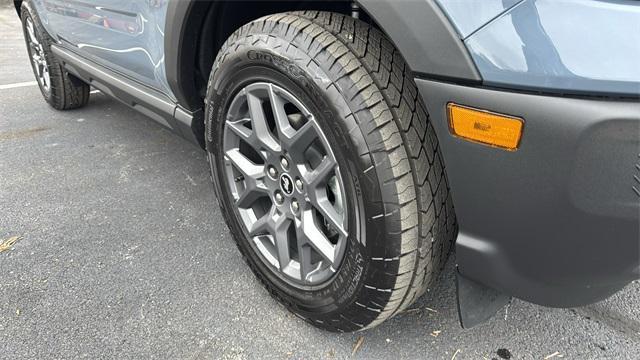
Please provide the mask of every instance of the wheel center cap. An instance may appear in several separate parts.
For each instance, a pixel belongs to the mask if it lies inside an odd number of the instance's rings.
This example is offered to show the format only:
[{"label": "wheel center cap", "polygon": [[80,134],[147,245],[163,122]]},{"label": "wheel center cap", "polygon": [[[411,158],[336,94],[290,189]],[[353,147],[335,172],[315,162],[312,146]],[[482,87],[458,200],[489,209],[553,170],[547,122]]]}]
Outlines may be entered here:
[{"label": "wheel center cap", "polygon": [[282,174],[280,178],[280,185],[283,192],[287,195],[292,195],[292,194],[294,190],[294,186],[292,178],[287,174]]}]

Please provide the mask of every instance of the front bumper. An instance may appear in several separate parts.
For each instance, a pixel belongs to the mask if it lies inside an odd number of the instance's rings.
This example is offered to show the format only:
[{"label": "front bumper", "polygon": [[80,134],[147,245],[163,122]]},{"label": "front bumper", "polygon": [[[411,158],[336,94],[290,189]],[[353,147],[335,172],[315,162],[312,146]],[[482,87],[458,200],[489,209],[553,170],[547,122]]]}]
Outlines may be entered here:
[{"label": "front bumper", "polygon": [[[464,276],[515,297],[546,306],[569,307],[585,305],[605,298],[640,276],[640,102],[568,98],[501,91],[455,85],[418,79],[417,84],[426,103],[440,143],[460,228],[456,244],[456,258],[460,273]],[[525,118],[524,134],[518,151],[510,152],[465,141],[450,135],[445,108],[450,101],[460,104]]]}]

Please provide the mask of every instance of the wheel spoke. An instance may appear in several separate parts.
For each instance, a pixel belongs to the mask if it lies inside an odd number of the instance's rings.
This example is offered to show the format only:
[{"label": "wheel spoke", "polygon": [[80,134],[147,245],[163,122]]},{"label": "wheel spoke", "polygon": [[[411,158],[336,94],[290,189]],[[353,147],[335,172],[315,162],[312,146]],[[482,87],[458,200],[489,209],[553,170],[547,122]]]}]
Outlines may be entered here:
[{"label": "wheel spoke", "polygon": [[326,197],[321,199],[316,203],[316,208],[323,216],[332,227],[342,236],[346,237],[348,234],[344,227],[344,219],[343,215],[339,214],[336,210],[333,204],[332,205]]},{"label": "wheel spoke", "polygon": [[324,158],[316,168],[303,174],[304,179],[311,187],[316,188],[324,186],[328,180],[329,176],[333,173],[334,170],[337,165],[335,161],[330,156],[325,156]]},{"label": "wheel spoke", "polygon": [[279,152],[281,148],[279,142],[274,137],[267,122],[266,115],[262,107],[262,100],[250,91],[246,91],[247,102],[252,123],[253,134],[262,146],[263,146],[268,150],[275,152]]},{"label": "wheel spoke", "polygon": [[304,240],[310,245],[324,258],[332,264],[335,260],[335,247],[326,237],[324,233],[317,227],[315,216],[312,210],[310,209],[303,212],[301,225],[304,236]]},{"label": "wheel spoke", "polygon": [[346,237],[348,235],[345,229],[344,222],[344,216],[338,212],[333,204],[329,200],[326,187],[330,176],[333,175],[336,164],[334,160],[329,157],[325,157],[318,167],[312,171],[305,177],[311,189],[308,192],[308,196],[311,203],[334,229],[342,236]]},{"label": "wheel spoke", "polygon": [[272,206],[270,211],[268,212],[252,224],[249,230],[249,236],[271,235],[273,227],[273,217],[276,210],[275,207]]},{"label": "wheel spoke", "polygon": [[[312,272],[311,255],[311,247],[306,243],[299,241],[298,244],[298,255],[300,266],[300,279],[307,280],[308,275]],[[298,235],[298,240],[304,235],[300,226],[300,230],[296,232],[303,235]]]},{"label": "wheel spoke", "polygon": [[229,120],[226,125],[232,132],[246,143],[259,154],[264,158],[264,156],[262,153],[262,149],[264,146],[260,139],[255,135],[255,131],[253,131],[245,126],[244,124],[252,122],[250,118],[233,121]]},{"label": "wheel spoke", "polygon": [[27,20],[27,31],[29,38],[29,39],[33,46],[34,45],[40,45],[40,44],[35,34],[33,23],[31,20]]},{"label": "wheel spoke", "polygon": [[274,228],[273,235],[275,241],[275,245],[277,253],[277,256],[281,271],[284,271],[291,261],[290,257],[289,248],[289,229],[292,223],[292,221],[283,215],[276,220]]},{"label": "wheel spoke", "polygon": [[268,194],[268,190],[264,182],[265,173],[264,172],[264,165],[256,165],[248,159],[237,149],[233,149],[226,152],[225,159],[238,170],[242,174],[245,186],[245,190],[236,200],[237,205],[242,208],[248,208],[259,198]]},{"label": "wheel spoke", "polygon": [[[236,201],[236,205],[240,208],[246,209],[251,207],[257,200],[268,195],[268,191],[265,187],[261,185],[253,186],[248,185],[245,189],[241,195],[239,195]],[[251,184],[250,181],[245,183]]]},{"label": "wheel spoke", "polygon": [[289,229],[293,221],[282,214],[279,214],[275,206],[272,206],[270,211],[253,223],[249,231],[249,235],[253,237],[263,235],[271,235],[273,239],[273,245],[275,246],[276,254],[279,264],[281,270],[284,270],[289,264],[291,260],[289,250]]},{"label": "wheel spoke", "polygon": [[43,77],[42,76],[42,71],[40,62],[36,55],[35,54],[32,58],[32,61],[36,72],[36,76],[39,78]]},{"label": "wheel spoke", "polygon": [[46,88],[44,89],[49,89],[50,83],[50,76],[47,65],[45,63],[43,66],[43,76],[42,74],[43,82],[43,86]]},{"label": "wheel spoke", "polygon": [[289,147],[291,152],[296,152],[303,153],[313,142],[318,136],[318,133],[315,124],[312,122],[307,122],[290,138],[289,143]]},{"label": "wheel spoke", "polygon": [[236,121],[228,120],[225,125],[234,132],[233,133],[240,137],[241,139],[245,141],[251,145],[252,134],[252,130],[243,125],[251,121],[252,120],[244,118],[246,119],[234,120]]},{"label": "wheel spoke", "polygon": [[264,165],[257,165],[255,164],[239,151],[239,149],[233,149],[226,152],[226,157],[245,177],[249,177],[255,179],[260,179],[264,177]]},{"label": "wheel spoke", "polygon": [[[314,122],[308,121],[297,130],[290,124],[289,117],[284,109],[287,102],[283,97],[279,95],[272,85],[269,85],[269,93],[270,101],[275,120],[279,138],[283,146],[291,153],[301,153],[319,136],[316,128]],[[301,116],[305,116],[302,114],[295,114]]]},{"label": "wheel spoke", "polygon": [[274,119],[276,124],[276,128],[278,132],[279,139],[282,141],[290,137],[292,132],[295,132],[288,120],[288,117],[285,111],[283,99],[277,94],[272,85],[269,85],[269,98]]}]

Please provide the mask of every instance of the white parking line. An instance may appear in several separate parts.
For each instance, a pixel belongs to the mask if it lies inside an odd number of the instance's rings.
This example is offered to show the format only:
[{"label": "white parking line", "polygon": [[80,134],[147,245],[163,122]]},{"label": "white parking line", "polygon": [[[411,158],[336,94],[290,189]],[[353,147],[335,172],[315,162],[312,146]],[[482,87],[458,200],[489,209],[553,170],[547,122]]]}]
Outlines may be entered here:
[{"label": "white parking line", "polygon": [[[31,81],[29,82],[24,82],[9,84],[0,85],[0,90],[4,90],[9,89],[24,87],[36,86],[38,85],[37,81]],[[89,92],[92,94],[96,94],[101,92],[98,90],[93,90]]]},{"label": "white parking line", "polygon": [[35,81],[31,81],[29,82],[23,82],[10,84],[0,85],[0,90],[4,90],[9,89],[24,87],[35,86],[39,84]]}]

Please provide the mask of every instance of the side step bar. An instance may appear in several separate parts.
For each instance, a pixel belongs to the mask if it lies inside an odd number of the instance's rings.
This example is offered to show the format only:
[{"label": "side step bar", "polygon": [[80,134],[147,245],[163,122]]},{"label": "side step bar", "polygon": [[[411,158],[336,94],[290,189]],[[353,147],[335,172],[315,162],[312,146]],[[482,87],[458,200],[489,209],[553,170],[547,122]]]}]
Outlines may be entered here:
[{"label": "side step bar", "polygon": [[192,113],[182,108],[164,94],[128,79],[93,62],[59,45],[51,45],[52,52],[63,62],[65,70],[102,92],[120,101],[154,120],[189,141],[204,148],[204,129],[198,122],[202,122],[202,111]]}]

